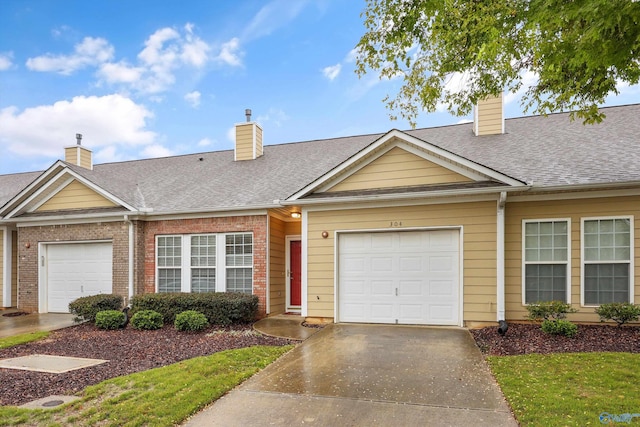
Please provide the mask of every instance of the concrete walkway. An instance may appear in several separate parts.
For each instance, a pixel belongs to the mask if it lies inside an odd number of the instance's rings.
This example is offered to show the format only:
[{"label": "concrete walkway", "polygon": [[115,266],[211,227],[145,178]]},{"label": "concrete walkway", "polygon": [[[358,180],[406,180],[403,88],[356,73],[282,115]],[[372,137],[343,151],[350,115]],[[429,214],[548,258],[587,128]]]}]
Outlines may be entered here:
[{"label": "concrete walkway", "polygon": [[437,328],[376,325],[352,325],[332,324],[315,334],[277,361],[188,421],[186,426],[293,426],[297,425],[336,426],[436,425],[443,426],[517,426],[501,393],[468,331],[460,328]]},{"label": "concrete walkway", "polygon": [[263,334],[270,336],[287,338],[297,340],[305,340],[318,331],[320,329],[306,327],[302,325],[304,318],[298,315],[283,314],[265,318],[260,320],[253,325],[254,329]]},{"label": "concrete walkway", "polygon": [[5,310],[0,310],[0,338],[4,338],[22,334],[40,331],[48,331],[65,328],[74,325],[72,314],[56,313],[33,313],[12,317],[3,315],[17,312],[19,310],[13,309],[7,309]]}]

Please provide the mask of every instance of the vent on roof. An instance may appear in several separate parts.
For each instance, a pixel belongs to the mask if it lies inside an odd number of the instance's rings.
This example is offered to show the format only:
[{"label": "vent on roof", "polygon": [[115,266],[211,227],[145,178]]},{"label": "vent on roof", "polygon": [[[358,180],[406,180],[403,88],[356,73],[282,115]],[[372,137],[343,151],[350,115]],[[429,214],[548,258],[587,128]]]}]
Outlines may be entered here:
[{"label": "vent on roof", "polygon": [[474,123],[473,130],[476,136],[501,134],[505,133],[504,126],[503,94],[497,97],[490,97],[483,100],[479,101],[474,110]]},{"label": "vent on roof", "polygon": [[245,109],[246,123],[239,123],[235,125],[235,144],[234,157],[236,161],[247,160],[253,160],[263,155],[263,132],[261,126],[256,123],[251,121],[251,109]]},{"label": "vent on roof", "polygon": [[91,170],[93,169],[92,158],[92,151],[85,147],[81,145],[82,138],[82,134],[78,133],[76,136],[76,145],[65,147],[65,161],[72,164],[80,166],[87,169]]}]

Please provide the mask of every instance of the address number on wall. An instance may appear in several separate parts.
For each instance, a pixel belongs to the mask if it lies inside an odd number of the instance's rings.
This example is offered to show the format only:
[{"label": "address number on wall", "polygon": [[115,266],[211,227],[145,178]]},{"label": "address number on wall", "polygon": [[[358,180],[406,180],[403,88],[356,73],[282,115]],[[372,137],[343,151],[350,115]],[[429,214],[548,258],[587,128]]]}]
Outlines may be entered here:
[{"label": "address number on wall", "polygon": [[393,227],[401,227],[402,225],[402,221],[390,221],[390,225],[388,226]]}]

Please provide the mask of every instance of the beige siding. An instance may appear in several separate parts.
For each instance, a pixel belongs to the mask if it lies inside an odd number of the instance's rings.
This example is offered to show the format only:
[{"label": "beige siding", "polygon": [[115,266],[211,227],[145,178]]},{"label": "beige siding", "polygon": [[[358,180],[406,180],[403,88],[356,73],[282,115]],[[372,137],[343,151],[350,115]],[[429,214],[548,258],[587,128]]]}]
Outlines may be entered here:
[{"label": "beige siding", "polygon": [[502,133],[503,121],[503,116],[502,97],[489,98],[478,102],[476,116],[477,123],[474,127],[476,130],[476,135],[483,135],[498,134]]},{"label": "beige siding", "polygon": [[96,208],[105,207],[113,207],[118,206],[78,181],[74,180],[37,209],[37,211],[50,211],[76,209]]},{"label": "beige siding", "polygon": [[72,146],[74,147],[67,147],[63,150],[65,150],[65,161],[72,164],[77,165],[78,163],[78,150],[76,146]]},{"label": "beige siding", "polygon": [[[314,212],[308,213],[308,274],[307,278],[308,298],[308,317],[334,318],[334,246],[334,231],[339,230],[353,230],[392,229],[400,231],[405,228],[463,226],[463,283],[464,301],[463,314],[465,322],[482,322],[495,321],[496,317],[496,201],[389,208],[354,209],[336,211]],[[328,238],[322,238],[322,231],[330,233]]]},{"label": "beige siding", "polygon": [[18,282],[18,240],[17,231],[12,231],[12,273],[11,277],[12,295],[12,306],[17,306]]},{"label": "beige siding", "polygon": [[473,181],[466,177],[400,148],[396,147],[328,190],[329,192],[407,186],[467,182]]},{"label": "beige siding", "polygon": [[274,217],[270,217],[269,234],[269,276],[270,281],[269,288],[269,295],[270,299],[269,314],[277,314],[285,312],[286,287],[285,266],[285,258],[286,254],[285,245],[285,222]]},{"label": "beige siding", "polygon": [[[235,158],[237,160],[250,160],[262,156],[263,152],[263,141],[262,128],[255,123],[243,123],[236,125],[236,135]],[[255,148],[255,157],[254,154],[254,146]]]},{"label": "beige siding", "polygon": [[569,319],[581,322],[598,322],[599,320],[592,307],[580,307],[581,295],[580,283],[581,279],[581,218],[593,217],[622,216],[633,215],[635,222],[634,227],[635,283],[634,296],[636,304],[640,302],[640,196],[588,199],[508,203],[506,209],[505,238],[505,256],[506,316],[508,320],[523,320],[527,314],[526,309],[522,302],[522,219],[567,218],[571,219],[571,302],[573,307],[580,311],[572,315]]},{"label": "beige siding", "polygon": [[80,160],[79,165],[84,168],[87,169],[92,169],[92,155],[91,151],[83,147],[80,147]]}]

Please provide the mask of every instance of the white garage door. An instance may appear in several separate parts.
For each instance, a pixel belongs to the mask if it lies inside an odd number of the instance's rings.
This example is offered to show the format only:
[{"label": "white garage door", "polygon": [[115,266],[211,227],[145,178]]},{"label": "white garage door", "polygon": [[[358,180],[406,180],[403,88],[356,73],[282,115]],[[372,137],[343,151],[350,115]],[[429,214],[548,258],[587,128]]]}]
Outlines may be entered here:
[{"label": "white garage door", "polygon": [[453,325],[459,325],[459,230],[434,230],[428,231],[388,232],[345,234],[339,235],[338,299],[338,319],[342,322]]},{"label": "white garage door", "polygon": [[47,303],[49,312],[69,312],[68,303],[80,297],[112,292],[112,243],[101,243],[48,244],[46,248],[47,276]]}]

